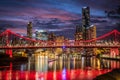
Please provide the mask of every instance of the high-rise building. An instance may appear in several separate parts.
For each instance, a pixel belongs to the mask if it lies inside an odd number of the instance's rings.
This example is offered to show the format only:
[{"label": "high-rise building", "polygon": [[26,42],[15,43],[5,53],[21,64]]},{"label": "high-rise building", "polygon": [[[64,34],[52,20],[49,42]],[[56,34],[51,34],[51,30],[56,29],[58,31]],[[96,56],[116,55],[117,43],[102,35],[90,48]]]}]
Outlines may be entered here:
[{"label": "high-rise building", "polygon": [[[96,26],[95,25],[91,25],[88,30],[88,35],[89,39],[95,39],[96,37]],[[90,48],[89,51],[90,52],[94,54],[96,54],[96,52],[97,48]],[[96,41],[93,41],[95,42],[91,42],[94,44],[96,44]]]},{"label": "high-rise building", "polygon": [[86,40],[88,39],[88,30],[87,29],[89,28],[90,24],[90,11],[89,7],[83,7],[82,10],[82,22],[83,34],[83,39]]},{"label": "high-rise building", "polygon": [[83,36],[82,27],[78,25],[76,26],[75,37],[76,42],[78,40],[82,40],[83,38],[82,34]]},{"label": "high-rise building", "polygon": [[27,37],[32,38],[32,22],[29,22],[27,26]]},{"label": "high-rise building", "polygon": [[96,37],[96,26],[95,25],[91,25],[88,30],[88,33],[89,39],[95,39]]},{"label": "high-rise building", "polygon": [[83,7],[82,10],[82,26],[87,28],[88,27],[90,26],[90,8],[88,7]]},{"label": "high-rise building", "polygon": [[[82,26],[78,25],[76,27],[75,36],[74,34],[75,38],[75,45],[79,45],[79,41],[83,40],[83,31]],[[74,48],[74,50],[76,53],[82,51],[82,48]]]},{"label": "high-rise building", "polygon": [[48,40],[51,41],[55,41],[56,35],[52,32],[48,34]]},{"label": "high-rise building", "polygon": [[[92,34],[88,33],[92,31],[89,30],[90,26],[90,8],[88,7],[83,7],[82,10],[82,21],[83,35],[83,40],[89,40],[91,36],[90,35]],[[85,57],[86,61],[85,59],[86,63],[86,67],[91,66],[90,62],[90,58],[88,57],[87,56],[91,55],[93,51],[93,49],[91,48],[84,48],[84,55],[86,55],[86,58]]]}]

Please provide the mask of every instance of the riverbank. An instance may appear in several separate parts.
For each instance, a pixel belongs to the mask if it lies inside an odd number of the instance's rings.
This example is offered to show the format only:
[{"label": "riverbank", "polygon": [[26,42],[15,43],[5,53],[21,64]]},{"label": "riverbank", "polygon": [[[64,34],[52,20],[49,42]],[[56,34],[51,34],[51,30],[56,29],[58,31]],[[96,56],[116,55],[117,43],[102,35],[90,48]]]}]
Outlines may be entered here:
[{"label": "riverbank", "polygon": [[0,54],[0,63],[1,61],[0,66],[5,66],[10,64],[10,62],[14,63],[17,62],[21,63],[22,62],[27,62],[28,60],[28,58],[27,57],[17,56],[13,56],[12,58],[8,57],[10,56],[5,54]]},{"label": "riverbank", "polygon": [[113,69],[112,71],[105,74],[103,74],[99,76],[98,76],[94,79],[92,80],[120,80],[120,69]]},{"label": "riverbank", "polygon": [[102,59],[113,60],[120,60],[120,57],[101,57]]}]

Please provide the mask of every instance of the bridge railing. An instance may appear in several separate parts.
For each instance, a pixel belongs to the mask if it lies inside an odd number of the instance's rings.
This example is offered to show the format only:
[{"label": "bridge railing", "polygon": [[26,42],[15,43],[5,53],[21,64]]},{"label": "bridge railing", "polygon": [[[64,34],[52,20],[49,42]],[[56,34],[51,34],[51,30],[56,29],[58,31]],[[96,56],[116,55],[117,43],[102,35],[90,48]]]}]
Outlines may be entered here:
[{"label": "bridge railing", "polygon": [[120,46],[120,43],[118,42],[116,42],[112,41],[114,42],[103,41],[89,42],[80,41],[76,41],[72,40],[73,41],[65,41],[61,42],[49,41],[45,41],[31,42],[25,42],[27,41],[15,44],[12,44],[12,40],[11,43],[8,45],[4,44],[0,44],[1,49],[2,48],[7,47],[12,47],[10,48],[15,47],[58,47],[62,46],[60,47],[65,46],[69,46],[67,47],[71,46],[75,47],[73,46],[78,47],[76,46],[80,47],[79,46],[81,47],[84,46],[82,47],[87,46],[97,46],[95,47],[102,46]]}]

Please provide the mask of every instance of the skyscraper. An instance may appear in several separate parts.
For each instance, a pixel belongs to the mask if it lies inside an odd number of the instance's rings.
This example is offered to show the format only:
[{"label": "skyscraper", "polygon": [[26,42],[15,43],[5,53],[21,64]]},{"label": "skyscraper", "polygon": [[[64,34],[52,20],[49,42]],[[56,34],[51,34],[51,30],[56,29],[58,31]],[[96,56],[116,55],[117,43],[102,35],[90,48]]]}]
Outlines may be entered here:
[{"label": "skyscraper", "polygon": [[27,37],[32,38],[32,22],[29,22],[27,26]]},{"label": "skyscraper", "polygon": [[51,33],[48,34],[48,40],[50,41],[54,41],[56,37],[56,35],[55,34],[51,32]]},{"label": "skyscraper", "polygon": [[82,34],[83,36],[82,27],[78,25],[76,27],[75,38],[76,42],[78,40],[82,40],[83,38]]},{"label": "skyscraper", "polygon": [[95,39],[96,37],[96,26],[95,25],[91,25],[88,30],[88,33],[89,39]]},{"label": "skyscraper", "polygon": [[82,22],[83,34],[83,39],[86,40],[88,39],[88,30],[87,29],[89,28],[90,24],[90,11],[89,7],[83,7],[82,10]]},{"label": "skyscraper", "polygon": [[87,28],[88,27],[90,26],[90,8],[88,7],[83,7],[82,10],[82,26]]},{"label": "skyscraper", "polygon": [[[95,25],[91,25],[88,30],[88,35],[89,39],[95,39],[96,37],[96,26]],[[94,54],[96,54],[96,52],[97,48],[93,48],[89,49],[89,53],[90,52]],[[95,41],[93,42],[91,42],[95,44],[97,42]]]},{"label": "skyscraper", "polygon": [[[83,7],[82,10],[82,21],[83,35],[83,40],[88,40],[89,38],[89,34],[90,20],[90,11],[89,7]],[[86,56],[85,60],[86,58],[85,62],[86,60],[86,67],[91,66],[90,62],[90,58],[88,56],[90,55],[91,51],[94,51],[90,48],[84,48],[84,53]]]}]

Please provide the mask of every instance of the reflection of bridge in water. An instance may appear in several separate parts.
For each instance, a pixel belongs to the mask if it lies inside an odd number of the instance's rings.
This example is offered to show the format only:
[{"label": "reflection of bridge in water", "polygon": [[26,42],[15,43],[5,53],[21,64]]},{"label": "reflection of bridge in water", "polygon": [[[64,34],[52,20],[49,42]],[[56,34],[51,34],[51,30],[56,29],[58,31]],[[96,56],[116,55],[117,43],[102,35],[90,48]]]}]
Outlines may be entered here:
[{"label": "reflection of bridge in water", "polygon": [[64,48],[62,47],[71,48],[118,48],[116,49],[120,48],[120,32],[119,32],[116,30],[114,30],[99,37],[94,39],[84,41],[84,40],[77,41],[73,40],[66,40],[62,42],[48,41],[37,40],[28,38],[15,33],[9,30],[8,30],[4,31],[4,32],[0,34],[0,49],[8,49],[8,51],[6,51],[10,54],[11,53],[11,49],[28,49],[43,48]]},{"label": "reflection of bridge in water", "polygon": [[[119,64],[120,64],[118,60],[118,63],[112,64],[115,62],[111,62],[113,63],[106,61],[110,64],[108,64],[108,68],[106,69],[100,69],[102,70],[97,69],[96,70],[97,66],[93,64],[91,64],[93,68],[91,69],[83,69],[85,68],[84,61],[80,60],[78,61],[74,59],[72,60],[71,61],[69,56],[68,59],[69,60],[64,61],[62,57],[58,58],[60,59],[52,62],[49,62],[48,64],[48,59],[47,57],[36,55],[38,56],[36,56],[29,58],[29,62],[28,63],[23,65],[24,64],[17,64],[17,67],[16,65],[11,63],[10,66],[7,67],[9,68],[2,71],[0,71],[0,79],[3,80],[10,80],[8,79],[14,80],[18,80],[16,79],[21,80],[67,80],[65,79],[72,80],[91,80],[97,76],[101,74],[103,74],[107,72],[111,71],[111,69],[118,67],[120,67]],[[96,60],[92,59],[92,60],[94,64]]]}]

